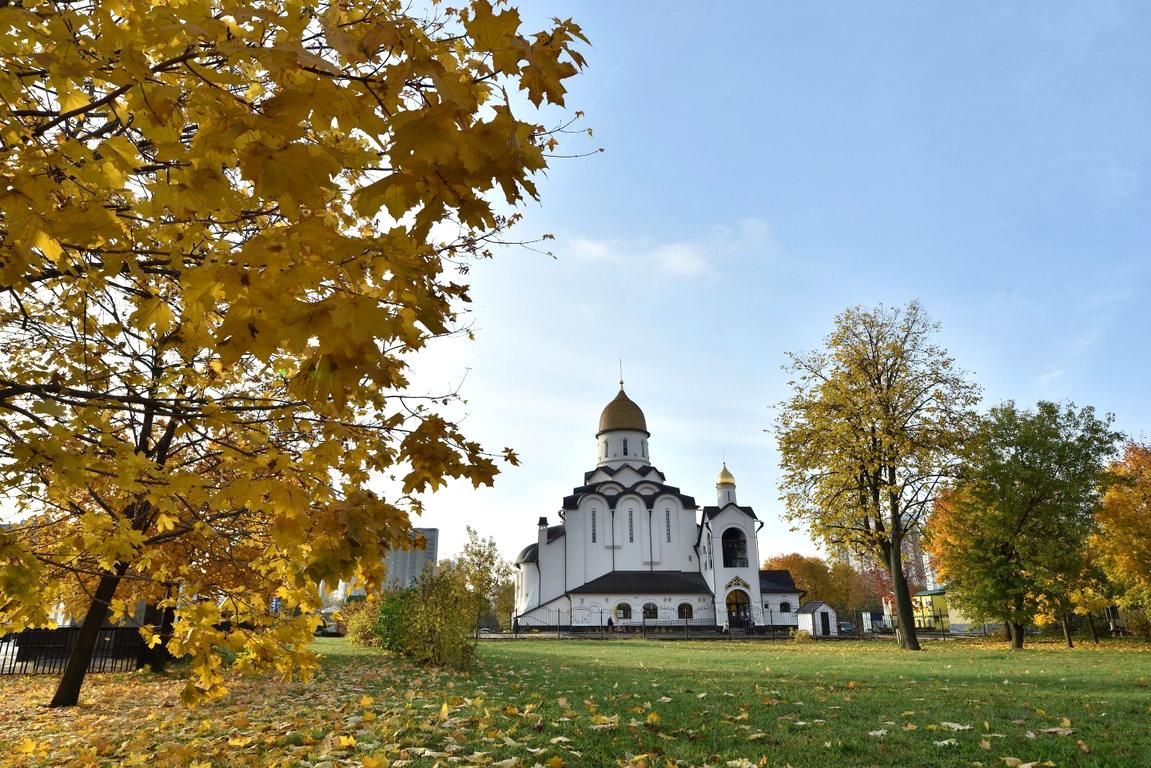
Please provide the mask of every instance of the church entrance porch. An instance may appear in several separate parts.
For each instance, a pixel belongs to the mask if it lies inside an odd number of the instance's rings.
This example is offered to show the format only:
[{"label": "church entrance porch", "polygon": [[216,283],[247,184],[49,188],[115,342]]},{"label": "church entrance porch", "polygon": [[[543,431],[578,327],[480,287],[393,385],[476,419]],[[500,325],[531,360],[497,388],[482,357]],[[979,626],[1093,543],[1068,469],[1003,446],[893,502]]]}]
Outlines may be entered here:
[{"label": "church entrance porch", "polygon": [[751,625],[751,608],[749,595],[741,589],[734,589],[726,596],[726,605],[729,628],[750,629]]}]

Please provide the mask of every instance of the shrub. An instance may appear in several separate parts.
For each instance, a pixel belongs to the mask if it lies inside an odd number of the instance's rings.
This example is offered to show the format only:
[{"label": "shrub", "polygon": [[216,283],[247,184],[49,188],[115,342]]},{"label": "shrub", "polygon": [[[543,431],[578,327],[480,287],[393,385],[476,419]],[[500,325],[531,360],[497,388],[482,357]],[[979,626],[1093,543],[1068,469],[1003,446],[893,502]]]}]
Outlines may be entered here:
[{"label": "shrub", "polygon": [[340,612],[342,622],[347,639],[357,645],[375,647],[380,645],[380,639],[376,629],[376,621],[377,605],[371,601],[359,601],[347,604]]},{"label": "shrub", "polygon": [[466,608],[474,603],[475,598],[468,589],[466,577],[459,567],[441,563],[433,573],[425,573],[416,586],[411,600],[403,606],[403,630],[395,633],[402,641],[401,653],[421,663],[460,668],[467,668],[473,659],[475,644],[472,635],[476,613]]},{"label": "shrub", "polygon": [[789,630],[789,637],[797,642],[806,642],[811,641],[814,639],[812,634],[806,630],[794,629]]},{"label": "shrub", "polygon": [[409,620],[419,601],[417,589],[412,588],[389,592],[384,595],[375,614],[374,630],[381,646],[388,650],[406,655],[410,641],[407,635]]}]

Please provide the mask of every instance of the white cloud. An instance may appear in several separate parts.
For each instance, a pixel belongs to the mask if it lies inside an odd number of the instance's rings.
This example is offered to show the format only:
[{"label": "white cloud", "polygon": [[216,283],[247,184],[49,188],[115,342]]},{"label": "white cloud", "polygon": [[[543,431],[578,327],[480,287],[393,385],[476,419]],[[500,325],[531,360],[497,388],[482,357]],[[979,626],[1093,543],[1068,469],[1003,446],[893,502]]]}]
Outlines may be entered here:
[{"label": "white cloud", "polygon": [[746,258],[774,258],[778,252],[778,247],[768,225],[760,219],[751,218],[738,221],[734,226],[715,227],[706,234],[695,239],[662,241],[647,235],[629,239],[597,239],[576,234],[562,239],[556,249],[557,255],[590,261],[611,263],[641,271],[651,271],[670,277],[696,277],[720,274],[731,262]]}]

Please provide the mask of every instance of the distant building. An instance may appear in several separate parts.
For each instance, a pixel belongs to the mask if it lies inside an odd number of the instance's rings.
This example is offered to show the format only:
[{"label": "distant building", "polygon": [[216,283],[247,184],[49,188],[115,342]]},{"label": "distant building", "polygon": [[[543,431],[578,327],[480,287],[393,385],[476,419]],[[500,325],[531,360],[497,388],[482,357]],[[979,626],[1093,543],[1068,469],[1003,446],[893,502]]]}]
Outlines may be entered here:
[{"label": "distant building", "polygon": [[[385,556],[386,574],[382,589],[401,589],[413,586],[423,573],[434,570],[438,552],[438,528],[415,528],[412,535],[421,537],[424,541],[424,547],[405,550],[392,550]],[[322,581],[319,588],[322,602],[328,606],[337,606],[344,603],[350,598],[361,598],[366,596],[366,591],[360,586],[353,586],[347,582],[340,581],[335,590],[330,590]]]},{"label": "distant building", "polygon": [[385,558],[387,573],[383,586],[387,589],[400,589],[412,586],[423,573],[434,570],[438,553],[438,528],[418,528],[413,531],[425,540],[425,546],[419,549],[401,550],[392,550]]}]

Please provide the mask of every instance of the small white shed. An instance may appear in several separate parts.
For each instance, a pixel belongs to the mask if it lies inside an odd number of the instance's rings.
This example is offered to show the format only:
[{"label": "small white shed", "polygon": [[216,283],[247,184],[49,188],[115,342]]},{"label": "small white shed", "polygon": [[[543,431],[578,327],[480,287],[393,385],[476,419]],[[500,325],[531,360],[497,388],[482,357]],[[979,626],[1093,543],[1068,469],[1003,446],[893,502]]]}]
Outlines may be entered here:
[{"label": "small white shed", "polygon": [[837,615],[834,609],[824,601],[812,600],[802,604],[797,611],[798,629],[809,633],[814,637],[829,637],[838,635]]}]

